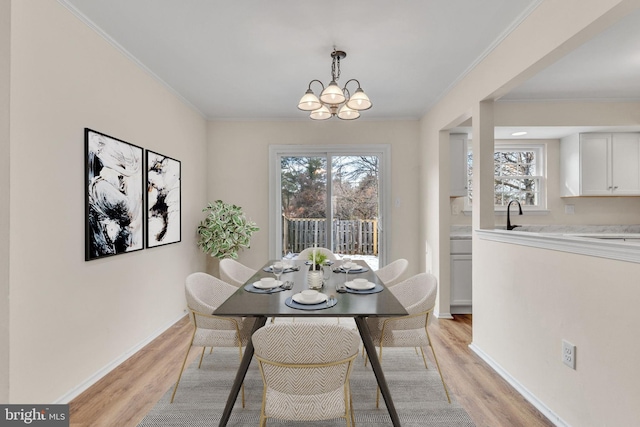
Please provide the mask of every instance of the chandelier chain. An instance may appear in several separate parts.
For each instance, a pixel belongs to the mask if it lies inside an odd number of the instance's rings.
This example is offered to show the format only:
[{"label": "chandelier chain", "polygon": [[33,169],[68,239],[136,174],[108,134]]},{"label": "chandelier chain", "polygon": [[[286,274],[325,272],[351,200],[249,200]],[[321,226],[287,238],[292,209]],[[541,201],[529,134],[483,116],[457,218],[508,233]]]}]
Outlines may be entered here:
[{"label": "chandelier chain", "polygon": [[[336,55],[334,55],[332,63],[331,72],[333,81],[338,81],[340,77],[340,56]],[[336,69],[337,67],[337,71],[336,73]]]}]

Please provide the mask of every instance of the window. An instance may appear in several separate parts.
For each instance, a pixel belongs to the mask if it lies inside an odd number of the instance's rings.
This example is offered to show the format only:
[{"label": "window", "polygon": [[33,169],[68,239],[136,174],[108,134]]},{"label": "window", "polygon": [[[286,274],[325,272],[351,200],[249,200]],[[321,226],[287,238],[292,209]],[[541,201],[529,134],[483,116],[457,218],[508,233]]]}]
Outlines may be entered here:
[{"label": "window", "polygon": [[[545,180],[546,172],[544,165],[545,155],[545,148],[544,144],[509,145],[496,142],[494,154],[494,203],[496,210],[505,210],[510,201],[515,200],[519,201],[524,209],[533,210],[546,210]],[[472,154],[469,150],[467,159],[468,183],[468,206],[471,207],[472,195]]]},{"label": "window", "polygon": [[390,186],[390,145],[334,145],[320,146],[270,145],[270,258],[275,259],[290,253],[296,253],[315,244],[328,248],[338,254],[348,253],[355,257],[363,256],[369,262],[383,266],[385,262],[387,219],[385,214],[389,205],[387,190]]}]

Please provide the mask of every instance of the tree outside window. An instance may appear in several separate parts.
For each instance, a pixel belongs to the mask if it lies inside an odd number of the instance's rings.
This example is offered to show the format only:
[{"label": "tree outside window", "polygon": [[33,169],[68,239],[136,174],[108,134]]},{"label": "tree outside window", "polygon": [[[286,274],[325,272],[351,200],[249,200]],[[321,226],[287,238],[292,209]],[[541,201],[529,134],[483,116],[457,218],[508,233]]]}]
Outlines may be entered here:
[{"label": "tree outside window", "polygon": [[[538,145],[507,146],[496,143],[494,154],[494,206],[498,208],[505,207],[513,200],[519,201],[523,207],[544,209],[546,204],[543,193],[544,183],[544,146]],[[471,183],[473,170],[472,165],[472,154],[469,150],[467,159],[468,171],[468,202],[471,206],[472,196],[472,187]]]}]

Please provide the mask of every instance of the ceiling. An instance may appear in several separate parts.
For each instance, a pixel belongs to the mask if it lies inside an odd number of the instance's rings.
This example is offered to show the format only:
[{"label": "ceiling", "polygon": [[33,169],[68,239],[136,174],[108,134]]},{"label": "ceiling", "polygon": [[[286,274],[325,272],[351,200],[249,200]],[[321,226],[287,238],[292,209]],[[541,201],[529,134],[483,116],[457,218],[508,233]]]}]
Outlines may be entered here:
[{"label": "ceiling", "polygon": [[[266,1],[262,0],[225,1],[215,0],[58,0],[209,119],[230,120],[310,120],[296,106],[313,78],[328,84],[331,74],[331,52],[334,46],[348,54],[341,64],[341,84],[356,77],[373,102],[373,108],[363,112],[360,120],[419,119],[476,64],[537,6],[542,0],[403,0],[399,2],[368,0],[310,2],[297,0]],[[557,62],[505,96],[503,100],[640,100],[640,30],[640,12],[636,12]]]}]

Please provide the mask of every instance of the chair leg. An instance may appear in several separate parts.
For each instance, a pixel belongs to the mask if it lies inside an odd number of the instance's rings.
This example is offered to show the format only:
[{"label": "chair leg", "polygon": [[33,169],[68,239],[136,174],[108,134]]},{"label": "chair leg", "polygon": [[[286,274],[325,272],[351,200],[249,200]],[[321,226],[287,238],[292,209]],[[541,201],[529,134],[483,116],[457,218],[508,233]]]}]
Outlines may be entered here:
[{"label": "chair leg", "polygon": [[199,363],[198,368],[199,370],[200,368],[203,360],[204,352],[205,354],[206,347],[203,347],[202,352]]},{"label": "chair leg", "polygon": [[422,356],[425,367],[425,369],[429,370],[427,363],[427,361],[422,347],[421,345],[420,349]]},{"label": "chair leg", "polygon": [[449,394],[448,389],[444,380],[434,348],[428,332],[428,330],[425,326],[425,329],[429,343],[429,346],[431,349],[437,369],[441,378],[442,383],[449,403],[451,403],[451,400]]},{"label": "chair leg", "polygon": [[355,427],[355,421],[353,405],[351,390],[350,388],[349,390],[349,402],[350,410],[351,426],[354,427]]},{"label": "chair leg", "polygon": [[178,379],[175,385],[171,398],[170,403],[173,403],[176,392],[183,372],[186,364],[191,347],[191,343],[190,343],[188,348],[184,359],[181,368]]}]

